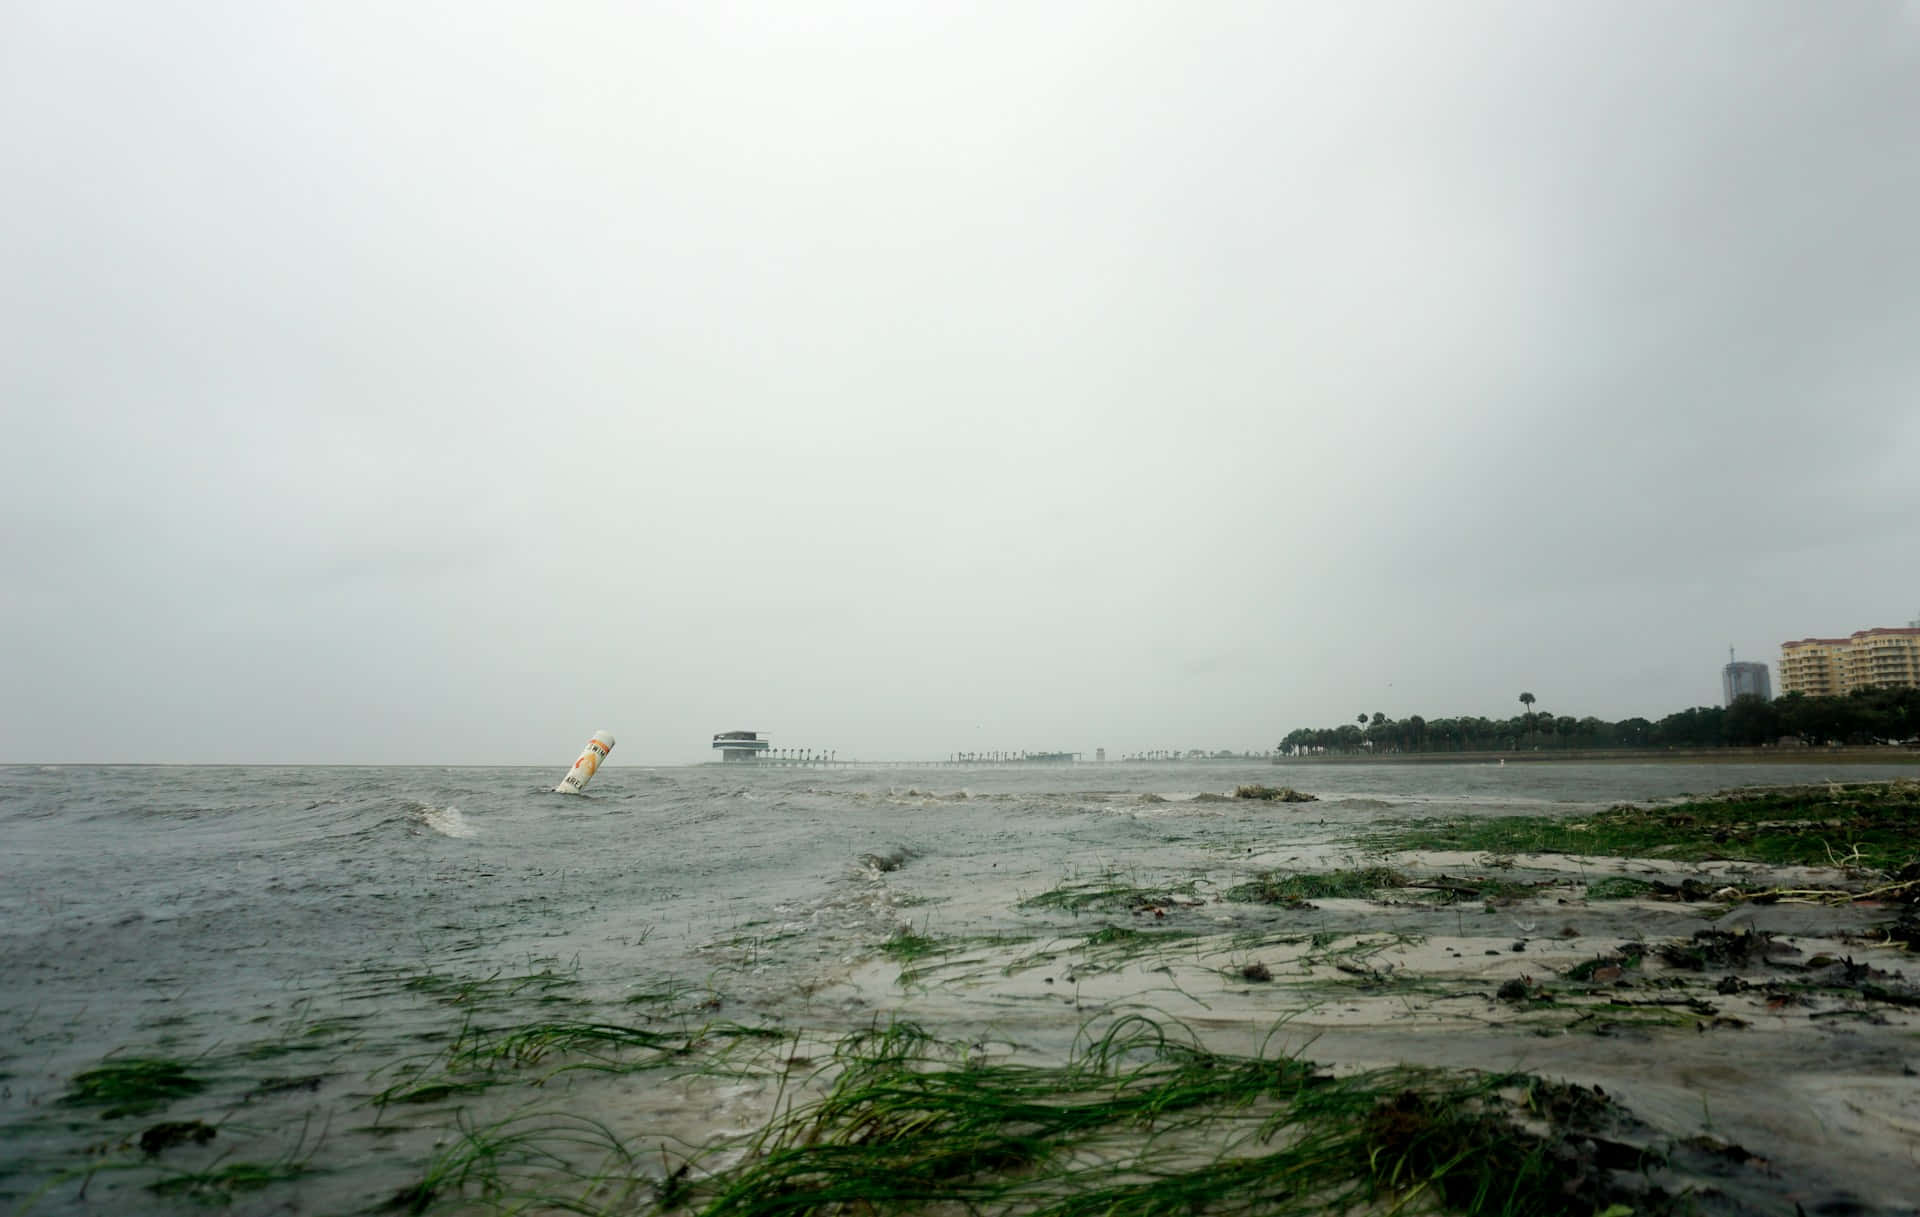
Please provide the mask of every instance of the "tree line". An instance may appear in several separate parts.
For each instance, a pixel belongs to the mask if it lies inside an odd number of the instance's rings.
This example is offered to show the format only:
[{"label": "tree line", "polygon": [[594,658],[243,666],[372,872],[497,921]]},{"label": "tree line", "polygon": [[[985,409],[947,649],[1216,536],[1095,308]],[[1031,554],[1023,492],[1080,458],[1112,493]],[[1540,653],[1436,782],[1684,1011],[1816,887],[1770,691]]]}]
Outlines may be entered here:
[{"label": "tree line", "polygon": [[1771,745],[1787,738],[1811,745],[1842,744],[1864,745],[1911,740],[1920,735],[1920,688],[1871,688],[1840,696],[1812,696],[1796,692],[1771,701],[1750,695],[1741,696],[1729,707],[1693,707],[1656,720],[1633,716],[1613,723],[1592,716],[1574,717],[1536,710],[1533,694],[1521,694],[1524,713],[1503,719],[1469,716],[1428,719],[1417,714],[1397,721],[1377,712],[1334,727],[1298,728],[1282,738],[1278,749],[1285,755],[1471,752],[1475,751],[1688,748]]}]

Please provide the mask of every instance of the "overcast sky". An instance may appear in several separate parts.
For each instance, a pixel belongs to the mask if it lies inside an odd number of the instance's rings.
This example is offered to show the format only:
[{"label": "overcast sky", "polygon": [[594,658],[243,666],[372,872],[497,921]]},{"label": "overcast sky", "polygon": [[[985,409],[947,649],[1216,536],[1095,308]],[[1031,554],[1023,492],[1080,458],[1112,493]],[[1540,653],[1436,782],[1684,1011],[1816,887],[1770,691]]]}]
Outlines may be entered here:
[{"label": "overcast sky", "polygon": [[778,4],[0,3],[0,760],[551,762],[562,769],[594,728],[617,734],[616,765],[703,761],[712,732],[743,727],[845,757],[926,759],[962,749],[1256,748],[1359,712],[1510,715],[1523,689],[1554,714],[1652,717],[1717,700],[1726,648],[1776,664],[1780,642],[1920,617],[1920,5],[1858,3]]}]

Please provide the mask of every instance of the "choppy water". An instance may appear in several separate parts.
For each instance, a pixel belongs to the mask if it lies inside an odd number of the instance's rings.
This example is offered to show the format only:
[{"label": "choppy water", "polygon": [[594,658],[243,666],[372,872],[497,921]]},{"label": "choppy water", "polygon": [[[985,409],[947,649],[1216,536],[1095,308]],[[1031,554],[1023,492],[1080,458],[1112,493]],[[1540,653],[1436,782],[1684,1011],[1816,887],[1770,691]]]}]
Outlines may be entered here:
[{"label": "choppy water", "polygon": [[[703,986],[734,1021],[844,1026],[879,1012],[820,1000],[822,982],[867,956],[902,923],[936,924],[981,889],[1040,891],[1064,876],[1104,868],[1147,872],[1214,863],[1254,847],[1333,840],[1372,819],[1476,808],[1491,813],[1664,797],[1743,784],[1901,776],[1912,770],[1672,765],[1326,766],[1278,771],[1326,800],[1311,813],[1283,818],[1179,800],[1187,794],[1276,778],[1270,766],[1183,765],[896,769],[631,768],[610,763],[584,798],[552,795],[552,768],[0,768],[0,1204],[32,1201],[35,1212],[130,1211],[191,1204],[140,1190],[138,1172],[95,1177],[82,1198],[75,1170],[123,1158],[143,1122],[61,1103],[76,1074],[116,1053],[193,1061],[221,1084],[166,1115],[222,1121],[225,1151],[250,1160],[298,1159],[312,1167],[303,1180],[232,1199],[237,1211],[362,1211],[390,1195],[430,1146],[420,1138],[372,1133],[368,1101],[395,1064],[448,1034],[449,986],[486,977],[558,977],[579,1001],[608,1007],[663,986]],[[533,980],[516,996],[535,1003],[547,989]],[[1063,1035],[1079,1016],[1060,1011]]]}]

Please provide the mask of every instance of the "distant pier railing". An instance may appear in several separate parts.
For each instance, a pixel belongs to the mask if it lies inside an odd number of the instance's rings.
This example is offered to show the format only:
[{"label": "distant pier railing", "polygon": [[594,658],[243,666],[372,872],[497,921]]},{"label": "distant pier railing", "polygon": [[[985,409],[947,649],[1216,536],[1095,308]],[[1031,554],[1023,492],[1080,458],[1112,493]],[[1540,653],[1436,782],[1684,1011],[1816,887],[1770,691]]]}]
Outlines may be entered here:
[{"label": "distant pier railing", "polygon": [[836,750],[774,749],[769,747],[747,755],[728,754],[725,763],[767,767],[842,768],[971,768],[1076,764],[1082,762],[1084,754],[1076,752],[1004,752],[954,753],[945,758],[918,760],[878,760],[840,759]]},{"label": "distant pier railing", "polygon": [[[721,753],[722,764],[735,765],[818,768],[860,767],[909,768],[1022,765],[1070,765],[1080,762],[1083,754],[1077,752],[1020,750],[955,751],[945,759],[910,761],[863,761],[851,758],[842,761],[835,749],[793,747],[775,748],[764,732],[747,730],[732,730],[716,733],[712,738],[711,748]],[[1105,749],[1099,749],[1096,754],[1100,761],[1106,761]]]}]

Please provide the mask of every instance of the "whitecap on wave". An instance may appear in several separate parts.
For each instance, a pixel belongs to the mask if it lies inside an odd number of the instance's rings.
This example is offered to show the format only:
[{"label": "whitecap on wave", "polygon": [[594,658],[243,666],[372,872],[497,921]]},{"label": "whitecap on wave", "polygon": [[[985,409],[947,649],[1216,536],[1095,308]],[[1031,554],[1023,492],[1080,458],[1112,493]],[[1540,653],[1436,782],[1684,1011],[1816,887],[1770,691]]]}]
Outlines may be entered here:
[{"label": "whitecap on wave", "polygon": [[424,804],[418,811],[420,822],[429,829],[444,836],[456,838],[470,838],[478,835],[473,827],[456,807],[450,806],[442,808]]}]

